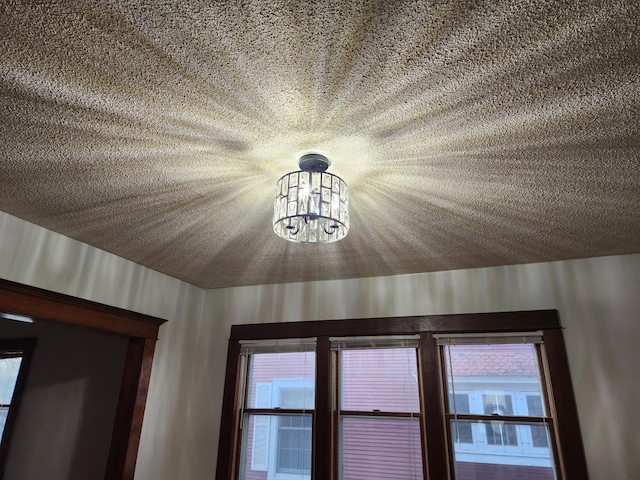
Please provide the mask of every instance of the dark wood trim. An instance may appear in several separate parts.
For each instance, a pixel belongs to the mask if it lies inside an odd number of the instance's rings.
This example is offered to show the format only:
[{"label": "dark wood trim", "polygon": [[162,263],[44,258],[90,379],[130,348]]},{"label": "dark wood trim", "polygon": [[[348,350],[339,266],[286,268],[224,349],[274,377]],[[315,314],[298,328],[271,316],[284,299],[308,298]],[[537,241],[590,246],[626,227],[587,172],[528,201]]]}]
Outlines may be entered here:
[{"label": "dark wood trim", "polygon": [[24,315],[39,319],[92,328],[110,333],[119,334],[134,337],[157,338],[158,328],[167,320],[70,296],[49,291],[0,279],[0,312]]},{"label": "dark wood trim", "polygon": [[331,439],[332,463],[331,476],[327,479],[339,479],[340,457],[338,451],[340,443],[339,426],[340,419],[339,412],[341,405],[342,392],[341,385],[342,380],[341,361],[337,351],[331,351],[331,374],[330,378],[333,388],[331,392],[330,407],[332,412],[331,419]]},{"label": "dark wood trim", "polygon": [[29,316],[36,319],[90,328],[113,334],[129,337],[129,342],[118,404],[105,476],[106,480],[126,480],[133,479],[150,376],[155,345],[159,328],[167,320],[53,292],[34,287],[0,279],[0,312]]},{"label": "dark wood trim", "polygon": [[106,473],[105,480],[133,480],[142,425],[156,340],[141,338],[131,338],[129,342],[121,386],[120,395],[115,421]]},{"label": "dark wood trim", "polygon": [[[329,336],[317,337],[316,352],[316,377],[315,410],[314,446],[319,445],[328,446],[332,445],[332,433],[331,428],[332,416],[331,407],[332,403],[331,398],[331,354]],[[332,465],[332,448],[323,447],[325,448],[314,448],[313,471],[312,479],[316,480],[328,479],[331,477]]]},{"label": "dark wood trim", "polygon": [[[329,447],[337,443],[335,423],[338,415],[335,389],[331,387],[340,372],[336,367],[335,356],[330,350],[329,337],[377,336],[420,334],[419,355],[418,359],[421,374],[420,393],[424,408],[422,425],[424,442],[423,463],[426,478],[433,480],[446,480],[454,477],[453,453],[447,442],[449,425],[445,408],[447,386],[444,377],[442,351],[437,345],[435,333],[473,333],[524,332],[543,331],[546,372],[541,372],[548,382],[553,393],[549,418],[509,416],[504,421],[548,423],[552,432],[562,432],[551,440],[553,445],[563,449],[556,458],[563,458],[558,474],[561,480],[584,480],[588,478],[585,459],[564,343],[558,313],[554,310],[534,311],[344,320],[238,325],[232,327],[228,360],[220,438],[232,439],[229,445],[221,443],[218,462],[217,480],[233,480],[238,473],[234,469],[238,459],[232,449],[238,450],[237,424],[240,340],[300,338],[317,337],[316,406],[314,436],[314,479],[321,480],[337,477],[337,461]],[[482,414],[472,418],[487,419]],[[373,415],[385,416],[384,411]]]},{"label": "dark wood trim", "polygon": [[247,340],[318,337],[323,336],[362,336],[415,334],[426,331],[437,333],[493,333],[505,331],[531,331],[560,328],[557,310],[539,310],[490,313],[378,318],[349,320],[312,321],[288,323],[270,323],[232,326],[230,339]]},{"label": "dark wood trim", "polygon": [[[555,411],[552,407],[551,403],[552,391],[551,393],[552,386],[548,380],[547,363],[547,358],[545,354],[544,344],[536,344],[535,349],[538,365],[538,371],[542,388],[542,399],[544,411],[548,417],[554,417]],[[564,480],[564,470],[561,465],[562,457],[560,454],[554,419],[547,422],[549,430],[550,447],[555,463],[559,466],[556,469],[556,480]]]},{"label": "dark wood trim", "polygon": [[442,379],[438,357],[439,351],[432,333],[421,333],[419,350],[422,396],[424,400],[424,415],[426,443],[426,455],[427,475],[430,480],[445,480],[450,478],[448,464],[449,460],[446,442],[445,425],[443,421],[444,415],[444,407],[441,395],[442,389],[441,383]]},{"label": "dark wood trim", "polygon": [[11,350],[20,351],[21,362],[9,409],[3,431],[0,435],[0,479],[4,478],[4,473],[5,461],[12,432],[20,407],[21,401],[33,354],[37,339],[33,338],[24,338],[22,339],[4,339],[0,340],[0,351],[4,351]]},{"label": "dark wood trim", "polygon": [[216,476],[216,480],[232,480],[235,476],[235,469],[236,447],[238,443],[237,432],[236,426],[238,422],[238,410],[240,375],[239,376],[240,360],[240,345],[238,340],[230,340],[228,344],[227,360],[221,417],[221,421]]},{"label": "dark wood trim", "polygon": [[584,450],[573,388],[562,330],[544,330],[543,335],[546,357],[546,366],[553,396],[551,400],[555,411],[556,425],[556,430],[559,441],[557,446],[560,450],[561,465],[564,480],[582,480],[588,478]]}]

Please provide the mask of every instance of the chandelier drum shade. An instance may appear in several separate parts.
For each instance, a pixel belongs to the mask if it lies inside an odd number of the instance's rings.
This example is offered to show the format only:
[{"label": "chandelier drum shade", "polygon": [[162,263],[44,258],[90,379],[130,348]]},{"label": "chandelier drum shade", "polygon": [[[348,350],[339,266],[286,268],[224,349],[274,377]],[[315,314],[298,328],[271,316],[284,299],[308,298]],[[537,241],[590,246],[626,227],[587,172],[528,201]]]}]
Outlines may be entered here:
[{"label": "chandelier drum shade", "polygon": [[329,243],[337,241],[345,237],[349,231],[348,196],[348,188],[345,182],[338,176],[325,172],[329,165],[329,160],[323,155],[314,153],[303,155],[299,161],[300,171],[288,173],[278,180],[274,205],[273,228],[277,235],[289,241],[300,243]]}]

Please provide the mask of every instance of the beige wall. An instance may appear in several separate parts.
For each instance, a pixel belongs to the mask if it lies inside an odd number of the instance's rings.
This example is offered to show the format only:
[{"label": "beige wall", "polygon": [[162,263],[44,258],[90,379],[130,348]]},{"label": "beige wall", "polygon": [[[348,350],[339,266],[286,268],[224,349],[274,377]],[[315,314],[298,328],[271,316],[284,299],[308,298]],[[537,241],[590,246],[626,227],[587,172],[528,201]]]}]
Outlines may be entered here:
[{"label": "beige wall", "polygon": [[366,279],[223,289],[204,292],[192,286],[0,213],[0,277],[167,318],[171,321],[161,329],[149,396],[136,476],[137,480],[210,479],[214,477],[227,338],[231,324],[244,323],[557,308],[563,322],[591,479],[640,479],[640,416],[634,415],[640,395],[640,384],[636,381],[640,358],[636,345],[640,345],[640,255],[635,255]]},{"label": "beige wall", "polygon": [[[142,450],[168,451],[172,453],[162,458],[160,465],[151,465],[149,461],[154,455],[141,455],[139,478],[164,479],[190,478],[183,475],[162,476],[174,470],[164,465],[173,465],[178,455],[190,449],[188,442],[184,442],[182,437],[190,435],[184,421],[186,413],[185,400],[191,402],[195,399],[186,391],[179,390],[182,380],[192,380],[187,373],[192,360],[193,326],[199,324],[205,291],[97,249],[0,212],[0,278],[30,285],[164,318],[170,320],[161,329],[149,398],[155,418],[146,422]],[[62,442],[47,446],[53,455],[57,452],[61,453],[70,446]],[[164,473],[155,476],[147,472],[157,467]],[[210,432],[209,437],[217,437],[217,432]],[[203,473],[192,478],[203,478]],[[164,439],[158,443],[159,435]]]}]

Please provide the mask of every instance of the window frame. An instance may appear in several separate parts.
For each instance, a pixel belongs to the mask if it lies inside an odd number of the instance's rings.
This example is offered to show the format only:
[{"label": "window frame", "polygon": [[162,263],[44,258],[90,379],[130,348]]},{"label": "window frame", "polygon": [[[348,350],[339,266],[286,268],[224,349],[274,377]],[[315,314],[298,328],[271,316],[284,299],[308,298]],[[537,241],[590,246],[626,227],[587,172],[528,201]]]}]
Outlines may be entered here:
[{"label": "window frame", "polygon": [[545,355],[539,359],[549,393],[545,409],[555,420],[554,427],[550,434],[552,442],[557,444],[557,480],[583,480],[588,478],[586,463],[564,341],[557,310],[530,311],[464,314],[280,323],[246,324],[232,326],[227,355],[227,363],[220,430],[220,438],[233,440],[219,443],[216,479],[221,480],[237,480],[240,455],[239,414],[240,374],[240,341],[316,337],[316,394],[312,444],[312,480],[337,479],[337,456],[331,447],[335,442],[335,394],[331,386],[334,378],[330,337],[420,335],[418,356],[422,378],[420,392],[423,405],[431,405],[423,411],[423,441],[427,454],[423,456],[425,479],[453,479],[455,475],[451,466],[451,451],[447,439],[445,416],[445,397],[447,390],[442,388],[442,366],[435,334],[491,334],[513,332],[542,332]]}]

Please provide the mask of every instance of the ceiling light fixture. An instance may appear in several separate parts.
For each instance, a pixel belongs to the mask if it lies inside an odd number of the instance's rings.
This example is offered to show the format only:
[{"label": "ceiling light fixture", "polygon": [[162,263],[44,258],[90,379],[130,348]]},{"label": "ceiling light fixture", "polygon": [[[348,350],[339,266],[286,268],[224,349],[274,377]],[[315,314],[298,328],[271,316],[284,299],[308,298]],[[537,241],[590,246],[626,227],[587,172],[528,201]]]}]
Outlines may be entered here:
[{"label": "ceiling light fixture", "polygon": [[300,171],[293,172],[285,175],[278,180],[274,205],[273,228],[277,235],[289,241],[300,243],[329,243],[337,241],[345,237],[349,231],[348,196],[348,187],[340,177],[324,172],[330,165],[329,158],[317,153],[310,153],[302,156],[299,160]]}]

